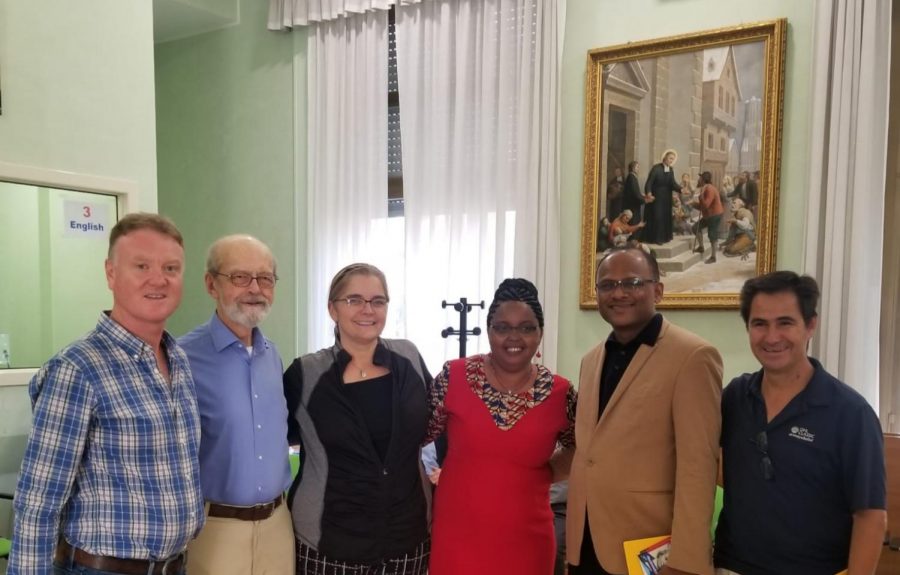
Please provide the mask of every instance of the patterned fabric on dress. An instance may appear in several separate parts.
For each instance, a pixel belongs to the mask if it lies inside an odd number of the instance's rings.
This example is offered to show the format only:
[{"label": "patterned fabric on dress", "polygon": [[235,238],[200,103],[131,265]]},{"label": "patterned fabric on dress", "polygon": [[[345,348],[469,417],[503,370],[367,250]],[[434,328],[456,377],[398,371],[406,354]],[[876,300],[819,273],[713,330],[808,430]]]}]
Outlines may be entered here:
[{"label": "patterned fabric on dress", "polygon": [[[542,403],[550,394],[554,381],[554,375],[544,365],[537,365],[537,376],[533,386],[519,394],[511,394],[495,389],[488,381],[485,370],[486,355],[477,355],[466,358],[466,381],[476,396],[484,402],[498,428],[505,431],[510,430],[528,410]],[[433,414],[428,429],[428,437],[430,442],[444,432],[446,424],[446,412],[444,406],[444,401],[450,379],[449,372],[451,362],[447,362],[433,383],[430,393],[430,406]],[[574,424],[577,393],[573,387],[569,385],[566,395],[566,415],[570,423],[561,433],[558,440],[563,447],[574,447]]]}]

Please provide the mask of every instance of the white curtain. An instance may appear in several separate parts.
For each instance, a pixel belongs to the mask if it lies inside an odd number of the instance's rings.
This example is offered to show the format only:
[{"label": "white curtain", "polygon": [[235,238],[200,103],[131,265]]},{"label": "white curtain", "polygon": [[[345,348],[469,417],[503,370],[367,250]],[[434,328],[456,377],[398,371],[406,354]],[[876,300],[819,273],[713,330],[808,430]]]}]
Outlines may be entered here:
[{"label": "white curtain", "polygon": [[391,251],[395,246],[386,245],[387,233],[387,35],[388,13],[383,10],[316,24],[308,29],[308,174],[306,196],[307,201],[308,339],[309,352],[333,343],[332,323],[327,313],[327,293],[331,278],[343,265],[362,260],[380,266],[396,257]]},{"label": "white curtain", "polygon": [[818,334],[813,343],[812,355],[820,358],[828,370],[864,395],[877,412],[879,403],[879,340],[880,301],[877,295],[882,276],[882,250],[889,86],[891,3],[880,0],[840,0],[816,3],[816,54],[813,71],[814,93],[805,265],[806,271],[818,279],[822,290]]},{"label": "white curtain", "polygon": [[[418,4],[398,8],[396,20],[406,228],[405,332],[420,348],[433,372],[443,360],[456,357],[458,341],[439,339],[440,328],[458,324],[458,313],[441,309],[441,300],[452,302],[461,297],[489,304],[496,286],[504,277],[524,277],[536,283],[545,309],[544,362],[554,369],[558,326],[559,232],[558,148],[559,136],[559,72],[565,4],[564,0],[425,0]],[[471,340],[467,353],[487,350],[487,335]],[[484,325],[485,311],[469,315],[469,326]]]},{"label": "white curtain", "polygon": [[269,7],[268,30],[285,30],[297,26],[306,26],[312,22],[327,21],[378,10],[387,10],[395,4],[412,4],[421,0],[269,0]]}]

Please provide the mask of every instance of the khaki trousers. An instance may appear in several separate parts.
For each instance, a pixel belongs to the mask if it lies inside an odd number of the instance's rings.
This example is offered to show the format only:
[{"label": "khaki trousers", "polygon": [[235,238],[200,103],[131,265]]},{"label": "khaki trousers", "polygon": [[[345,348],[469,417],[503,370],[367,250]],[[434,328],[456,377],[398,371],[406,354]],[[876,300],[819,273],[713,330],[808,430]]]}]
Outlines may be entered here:
[{"label": "khaki trousers", "polygon": [[293,524],[287,504],[282,502],[268,519],[256,522],[207,516],[205,525],[196,539],[189,544],[187,570],[190,575],[294,575],[295,569]]}]

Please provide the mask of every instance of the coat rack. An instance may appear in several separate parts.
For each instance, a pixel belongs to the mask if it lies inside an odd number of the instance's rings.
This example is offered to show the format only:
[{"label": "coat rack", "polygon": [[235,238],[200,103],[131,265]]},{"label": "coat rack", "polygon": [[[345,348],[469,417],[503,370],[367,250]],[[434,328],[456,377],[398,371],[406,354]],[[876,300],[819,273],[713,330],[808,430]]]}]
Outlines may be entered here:
[{"label": "coat rack", "polygon": [[442,308],[446,308],[451,305],[460,315],[459,326],[459,331],[450,326],[441,331],[441,335],[444,339],[452,335],[459,335],[459,358],[466,357],[466,344],[468,335],[478,336],[482,333],[480,327],[475,326],[472,330],[467,329],[467,315],[475,307],[486,308],[483,300],[477,304],[472,304],[468,303],[467,298],[460,298],[460,301],[449,305],[446,300],[442,301]]}]

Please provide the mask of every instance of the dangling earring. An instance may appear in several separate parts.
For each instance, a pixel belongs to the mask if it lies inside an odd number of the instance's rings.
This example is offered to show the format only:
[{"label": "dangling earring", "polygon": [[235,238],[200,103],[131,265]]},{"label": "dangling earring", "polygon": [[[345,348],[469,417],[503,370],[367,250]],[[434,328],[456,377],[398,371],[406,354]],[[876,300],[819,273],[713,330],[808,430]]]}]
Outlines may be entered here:
[{"label": "dangling earring", "polygon": [[538,360],[539,359],[542,357],[541,351],[539,350],[537,350],[535,356]]}]

